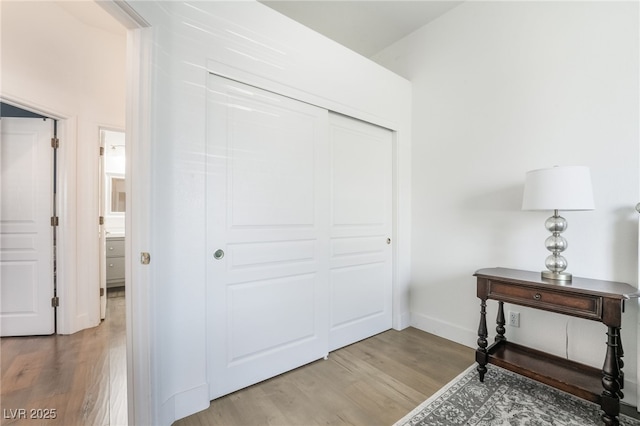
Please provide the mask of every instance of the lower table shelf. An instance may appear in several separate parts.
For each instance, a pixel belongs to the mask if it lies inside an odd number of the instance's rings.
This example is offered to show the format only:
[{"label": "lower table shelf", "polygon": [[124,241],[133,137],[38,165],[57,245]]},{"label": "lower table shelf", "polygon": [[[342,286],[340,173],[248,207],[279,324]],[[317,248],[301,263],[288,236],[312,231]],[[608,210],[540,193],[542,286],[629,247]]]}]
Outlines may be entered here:
[{"label": "lower table shelf", "polygon": [[[599,369],[510,342],[503,340],[496,342],[487,348],[488,362],[530,378],[579,397],[599,404],[601,403],[602,383],[602,373]],[[484,356],[483,352],[476,352],[476,360],[481,361],[477,358]]]}]

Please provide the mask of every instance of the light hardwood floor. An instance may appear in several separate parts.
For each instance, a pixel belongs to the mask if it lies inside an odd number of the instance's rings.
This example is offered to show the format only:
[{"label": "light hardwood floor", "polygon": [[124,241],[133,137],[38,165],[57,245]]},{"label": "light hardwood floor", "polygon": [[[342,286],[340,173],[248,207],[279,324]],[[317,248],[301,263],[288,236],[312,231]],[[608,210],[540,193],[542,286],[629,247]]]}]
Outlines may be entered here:
[{"label": "light hardwood floor", "polygon": [[[209,426],[242,426],[265,425],[293,426],[334,425],[391,425],[434,393],[474,362],[474,350],[413,328],[409,328],[400,332],[392,330],[330,353],[328,360],[321,360],[213,401],[208,409],[176,422],[176,426],[204,425]],[[0,338],[0,420],[2,425],[62,425],[66,426],[103,425],[123,426],[127,425],[124,294],[109,291],[107,320],[98,327],[67,336]],[[28,418],[31,409],[56,409],[56,419],[46,420],[8,418],[23,408]],[[640,417],[634,407],[623,405],[622,412],[636,418]]]},{"label": "light hardwood floor", "polygon": [[[62,425],[66,426],[83,425],[114,425],[125,426],[127,422],[126,375],[126,342],[124,292],[120,293],[109,291],[106,320],[97,327],[81,331],[72,335],[61,335],[30,337],[0,338],[0,417],[2,425]],[[30,418],[54,414],[55,409],[55,419],[44,419]]]},{"label": "light hardwood floor", "polygon": [[[213,401],[208,410],[178,421],[175,425],[240,426],[265,425],[295,426],[328,425],[391,425],[474,362],[474,350],[412,328],[400,332],[391,330],[331,353],[328,360],[321,360]],[[109,293],[107,318],[100,326],[68,336],[0,338],[0,363],[1,367],[0,404],[3,425],[112,425],[123,426],[127,424],[126,409],[126,381],[124,296]],[[28,418],[32,409],[56,409],[56,418],[51,420],[4,418],[15,416],[16,409],[25,409]]]},{"label": "light hardwood floor", "polygon": [[176,422],[175,426],[216,425],[282,425],[301,426],[324,425],[391,425],[413,409],[473,363],[475,350],[412,328],[400,332],[392,330],[330,353],[328,360],[320,360],[269,380],[212,401],[209,409]]}]

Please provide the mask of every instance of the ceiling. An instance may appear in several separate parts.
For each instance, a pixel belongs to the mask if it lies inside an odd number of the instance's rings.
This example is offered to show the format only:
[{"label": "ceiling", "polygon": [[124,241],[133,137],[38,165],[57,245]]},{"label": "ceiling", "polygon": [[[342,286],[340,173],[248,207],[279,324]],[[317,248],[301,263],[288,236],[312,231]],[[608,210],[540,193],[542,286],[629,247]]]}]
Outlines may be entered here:
[{"label": "ceiling", "polygon": [[455,0],[424,0],[402,1],[356,0],[347,1],[333,0],[286,0],[282,1],[258,0],[263,4],[291,18],[366,57],[370,57],[464,2]]},{"label": "ceiling", "polygon": [[[457,0],[412,0],[408,1],[370,0],[286,0],[282,1],[260,0],[258,1],[366,57],[370,57],[462,3]],[[124,34],[126,30],[93,0],[59,1],[55,2],[82,22],[90,26],[97,27],[113,33]]]}]

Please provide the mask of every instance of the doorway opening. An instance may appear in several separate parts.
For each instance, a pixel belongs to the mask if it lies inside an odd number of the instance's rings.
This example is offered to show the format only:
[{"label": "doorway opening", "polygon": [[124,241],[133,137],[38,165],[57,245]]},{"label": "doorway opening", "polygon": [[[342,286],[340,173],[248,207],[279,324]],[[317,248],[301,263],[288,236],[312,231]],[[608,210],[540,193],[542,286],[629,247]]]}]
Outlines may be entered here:
[{"label": "doorway opening", "polygon": [[126,204],[126,170],[125,135],[124,131],[100,128],[100,189],[100,215],[101,231],[100,250],[101,254],[100,258],[101,318],[104,319],[107,312],[107,305],[109,297],[125,297],[125,289],[126,285],[125,272]]}]

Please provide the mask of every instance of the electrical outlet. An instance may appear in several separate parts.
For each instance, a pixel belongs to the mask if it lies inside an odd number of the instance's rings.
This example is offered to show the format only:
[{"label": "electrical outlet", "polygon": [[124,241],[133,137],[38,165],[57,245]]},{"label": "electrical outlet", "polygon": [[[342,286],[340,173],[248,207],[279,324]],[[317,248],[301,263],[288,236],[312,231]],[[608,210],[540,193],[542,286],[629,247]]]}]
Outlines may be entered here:
[{"label": "electrical outlet", "polygon": [[508,324],[513,327],[520,327],[520,314],[519,312],[515,312],[509,311],[508,320]]}]

